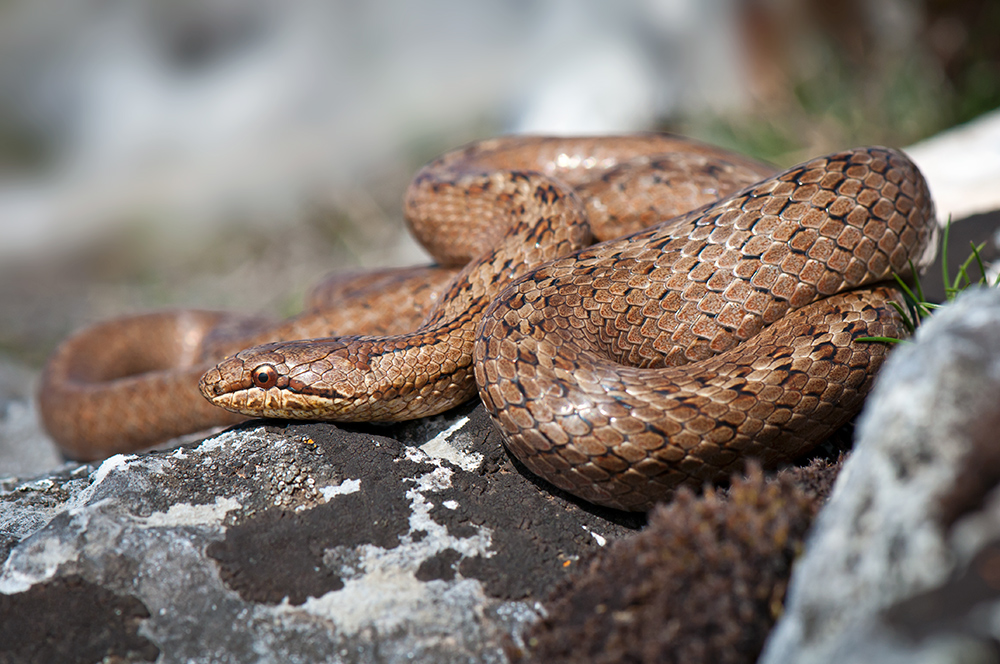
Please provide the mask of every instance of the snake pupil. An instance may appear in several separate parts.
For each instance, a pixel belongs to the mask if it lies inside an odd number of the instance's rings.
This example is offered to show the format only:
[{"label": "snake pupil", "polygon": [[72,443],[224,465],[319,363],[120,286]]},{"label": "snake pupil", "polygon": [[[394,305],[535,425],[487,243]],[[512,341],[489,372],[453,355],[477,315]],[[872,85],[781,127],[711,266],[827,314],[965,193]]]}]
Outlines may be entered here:
[{"label": "snake pupil", "polygon": [[254,385],[259,388],[267,389],[275,385],[277,381],[277,373],[273,366],[267,365],[263,365],[254,370],[252,377]]}]

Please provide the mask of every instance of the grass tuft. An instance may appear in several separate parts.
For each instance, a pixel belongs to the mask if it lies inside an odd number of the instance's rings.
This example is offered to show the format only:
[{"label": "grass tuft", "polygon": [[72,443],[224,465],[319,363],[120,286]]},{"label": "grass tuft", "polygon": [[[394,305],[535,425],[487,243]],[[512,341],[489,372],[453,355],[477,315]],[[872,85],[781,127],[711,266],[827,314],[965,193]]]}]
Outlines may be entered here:
[{"label": "grass tuft", "polygon": [[[980,253],[986,243],[975,244],[970,242],[971,252],[969,256],[959,267],[953,278],[949,276],[947,253],[950,229],[952,221],[949,216],[942,238],[942,275],[947,302],[954,300],[959,293],[972,286],[1000,286],[1000,274],[991,285],[987,277],[987,270]],[[898,274],[892,275],[903,292],[905,307],[894,301],[889,303],[899,313],[908,332],[912,335],[923,320],[943,305],[926,301],[918,275],[911,260],[909,264],[914,280],[914,285],[911,289]],[[892,343],[904,343],[908,340],[891,337],[859,337],[857,341]],[[974,260],[982,276],[974,282],[970,277],[968,271]]]}]

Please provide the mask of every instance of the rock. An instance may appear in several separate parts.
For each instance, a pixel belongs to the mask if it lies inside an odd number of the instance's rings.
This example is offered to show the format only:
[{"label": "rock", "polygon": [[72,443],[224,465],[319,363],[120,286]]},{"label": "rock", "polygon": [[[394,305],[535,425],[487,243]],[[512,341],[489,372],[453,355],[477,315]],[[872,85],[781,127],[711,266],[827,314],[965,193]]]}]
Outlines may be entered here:
[{"label": "rock", "polygon": [[860,421],[855,450],[837,481],[832,498],[820,514],[806,554],[794,570],[784,616],[771,636],[761,660],[764,664],[830,662],[1000,662],[1000,520],[1000,448],[997,444],[1000,416],[1000,289],[970,290],[919,328],[913,343],[896,349],[879,378]]},{"label": "rock", "polygon": [[38,377],[37,372],[0,352],[0,477],[36,475],[56,467],[61,463],[61,457],[53,442],[41,428],[34,402],[34,393]]},{"label": "rock", "polygon": [[579,558],[640,526],[642,518],[580,504],[516,467],[507,456],[482,406],[467,405],[440,417],[388,427],[254,421],[198,443],[139,456],[115,456],[98,465],[69,466],[37,479],[0,481],[0,661],[88,661],[117,656],[129,661],[387,661],[454,662],[504,661],[503,646],[516,645],[525,626],[539,617],[541,599],[576,566]]},{"label": "rock", "polygon": [[1000,110],[994,110],[966,123],[939,133],[906,148],[906,152],[917,164],[928,181],[939,219],[943,223],[950,218],[957,219],[971,215],[1000,209],[1000,189],[996,185],[1000,172]]}]

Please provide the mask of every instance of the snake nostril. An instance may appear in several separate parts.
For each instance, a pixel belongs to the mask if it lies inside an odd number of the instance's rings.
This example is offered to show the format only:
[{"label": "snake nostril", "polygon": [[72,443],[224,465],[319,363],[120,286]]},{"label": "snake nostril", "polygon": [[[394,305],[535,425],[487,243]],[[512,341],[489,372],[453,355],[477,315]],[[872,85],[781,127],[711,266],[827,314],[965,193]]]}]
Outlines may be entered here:
[{"label": "snake nostril", "polygon": [[271,365],[267,364],[263,364],[254,369],[252,373],[252,379],[254,386],[263,389],[268,389],[276,384],[278,378],[276,369]]}]

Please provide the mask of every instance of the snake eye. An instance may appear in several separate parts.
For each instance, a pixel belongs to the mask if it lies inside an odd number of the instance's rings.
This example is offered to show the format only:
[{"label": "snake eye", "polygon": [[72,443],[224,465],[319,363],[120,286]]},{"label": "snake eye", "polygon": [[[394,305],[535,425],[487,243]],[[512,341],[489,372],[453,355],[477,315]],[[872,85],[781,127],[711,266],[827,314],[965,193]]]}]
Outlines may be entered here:
[{"label": "snake eye", "polygon": [[268,389],[276,384],[278,376],[276,369],[271,365],[267,364],[263,364],[254,369],[252,373],[252,379],[254,386],[263,389]]}]

